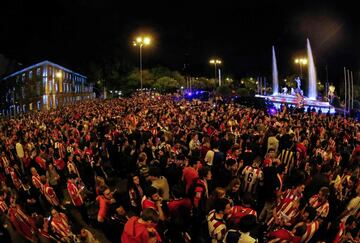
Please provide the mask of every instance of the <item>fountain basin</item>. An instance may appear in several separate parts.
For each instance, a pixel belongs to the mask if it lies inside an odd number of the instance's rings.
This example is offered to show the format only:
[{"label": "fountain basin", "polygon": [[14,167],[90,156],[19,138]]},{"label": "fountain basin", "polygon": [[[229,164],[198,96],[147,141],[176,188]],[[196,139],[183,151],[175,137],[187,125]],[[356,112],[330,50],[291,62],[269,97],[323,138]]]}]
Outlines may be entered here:
[{"label": "fountain basin", "polygon": [[320,101],[312,99],[305,97],[300,97],[292,95],[274,95],[268,96],[260,95],[256,95],[254,96],[266,99],[267,99],[272,102],[273,102],[276,108],[279,109],[282,104],[288,104],[286,105],[297,107],[301,105],[306,111],[309,107],[312,109],[314,108],[317,113],[320,109],[322,113],[326,113],[335,114],[335,108],[327,102]]}]

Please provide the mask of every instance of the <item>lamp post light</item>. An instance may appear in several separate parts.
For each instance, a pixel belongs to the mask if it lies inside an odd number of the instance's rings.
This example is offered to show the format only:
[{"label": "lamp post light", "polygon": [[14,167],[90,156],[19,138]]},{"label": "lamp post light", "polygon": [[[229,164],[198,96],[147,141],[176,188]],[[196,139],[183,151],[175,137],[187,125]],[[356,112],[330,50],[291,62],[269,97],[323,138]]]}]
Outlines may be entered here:
[{"label": "lamp post light", "polygon": [[56,71],[56,76],[58,79],[58,92],[61,93],[62,91],[62,73],[63,72],[59,71],[57,73]]},{"label": "lamp post light", "polygon": [[[214,77],[216,83],[217,75],[217,67],[216,69],[217,65],[223,64],[221,63],[223,62],[219,59],[214,58],[216,59],[212,59],[208,62],[213,65],[214,65],[214,72],[215,76]],[[220,85],[220,80],[219,82],[219,87]]]},{"label": "lamp post light", "polygon": [[307,60],[306,58],[297,58],[293,61],[297,64],[299,64],[300,70],[300,76],[302,79],[302,65],[306,65],[308,61]]},{"label": "lamp post light", "polygon": [[142,69],[142,47],[145,46],[150,45],[151,41],[150,37],[144,36],[138,36],[133,42],[133,46],[138,46],[139,48],[139,63],[140,75],[140,79],[141,91],[143,90],[143,86]]}]

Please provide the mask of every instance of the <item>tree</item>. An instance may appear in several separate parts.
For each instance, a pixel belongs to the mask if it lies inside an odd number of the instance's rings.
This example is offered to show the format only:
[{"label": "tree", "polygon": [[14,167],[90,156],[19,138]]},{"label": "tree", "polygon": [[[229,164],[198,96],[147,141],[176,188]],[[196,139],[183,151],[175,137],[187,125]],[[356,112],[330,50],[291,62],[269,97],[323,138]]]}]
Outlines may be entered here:
[{"label": "tree", "polygon": [[192,83],[192,87],[196,89],[208,90],[212,90],[216,87],[216,83],[214,79],[208,79],[204,77],[200,77],[193,79]]},{"label": "tree", "polygon": [[242,87],[238,88],[236,91],[236,94],[239,96],[250,96],[250,93],[248,89],[246,88],[240,88]]},{"label": "tree", "polygon": [[136,89],[140,87],[140,76],[139,71],[135,68],[130,72],[129,72],[125,79],[125,81],[122,86],[122,89],[127,90],[129,89],[132,90]]},{"label": "tree", "polygon": [[219,87],[218,87],[216,91],[217,94],[223,97],[228,97],[232,95],[232,90],[230,86],[228,85],[223,85]]},{"label": "tree", "polygon": [[157,79],[153,85],[153,87],[157,89],[157,90],[164,91],[174,91],[180,87],[178,86],[180,86],[178,81],[170,77],[166,76]]},{"label": "tree", "polygon": [[258,87],[257,80],[251,77],[245,77],[240,80],[240,87],[243,88],[247,89],[249,92],[250,93],[255,93],[257,91]]},{"label": "tree", "polygon": [[173,71],[171,74],[171,77],[176,80],[179,84],[181,86],[186,86],[186,82],[184,76],[180,74],[181,73],[177,71]]},{"label": "tree", "polygon": [[171,71],[169,68],[161,66],[159,66],[157,67],[151,68],[150,71],[152,74],[154,79],[156,80],[162,77],[166,76],[170,77],[172,72]]}]

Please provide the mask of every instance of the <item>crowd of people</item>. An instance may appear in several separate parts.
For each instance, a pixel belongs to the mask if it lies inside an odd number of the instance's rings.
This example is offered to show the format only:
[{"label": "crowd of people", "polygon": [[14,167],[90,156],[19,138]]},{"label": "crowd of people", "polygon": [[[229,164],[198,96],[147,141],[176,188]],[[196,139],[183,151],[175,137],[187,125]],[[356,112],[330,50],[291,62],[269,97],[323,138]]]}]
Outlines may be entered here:
[{"label": "crowd of people", "polygon": [[359,180],[360,144],[360,124],[354,120],[335,115],[318,114],[310,111],[287,110],[285,106],[275,115],[269,115],[264,111],[246,107],[219,99],[209,102],[179,100],[170,95],[159,95],[148,93],[138,93],[129,98],[85,101],[53,110],[27,113],[11,119],[0,120],[0,241],[27,242],[82,242],[93,243],[101,241],[94,230],[102,232],[105,237],[103,241],[128,243],[137,242],[242,242],[359,242],[360,185]]}]

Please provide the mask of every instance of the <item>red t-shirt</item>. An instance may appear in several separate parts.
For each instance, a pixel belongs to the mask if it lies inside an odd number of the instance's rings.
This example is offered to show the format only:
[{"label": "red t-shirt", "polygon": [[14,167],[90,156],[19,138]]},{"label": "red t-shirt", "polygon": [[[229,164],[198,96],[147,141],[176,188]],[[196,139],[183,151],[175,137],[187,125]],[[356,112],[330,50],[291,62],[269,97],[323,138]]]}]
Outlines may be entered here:
[{"label": "red t-shirt", "polygon": [[158,212],[157,206],[156,205],[154,201],[153,203],[153,201],[146,198],[146,196],[143,196],[141,203],[142,209],[151,208],[157,211]]},{"label": "red t-shirt", "polygon": [[179,208],[182,207],[186,208],[189,212],[191,210],[192,206],[191,200],[188,198],[183,198],[185,199],[181,199],[170,201],[168,203],[169,215],[172,217],[181,217],[181,212],[179,212]]},{"label": "red t-shirt", "polygon": [[121,242],[124,243],[139,243],[148,242],[149,240],[149,231],[153,232],[156,236],[157,240],[157,242],[162,242],[160,237],[154,226],[149,225],[141,223],[140,224],[138,220],[139,218],[135,216],[129,219],[126,224],[125,224],[123,233],[121,237]]},{"label": "red t-shirt", "polygon": [[106,199],[102,196],[99,196],[95,199],[98,201],[99,205],[98,217],[105,218],[107,214],[108,208],[108,203]]},{"label": "red t-shirt", "polygon": [[43,169],[46,170],[46,161],[42,158],[39,156],[38,155],[35,159],[36,163]]},{"label": "red t-shirt", "polygon": [[287,242],[295,243],[299,243],[301,242],[301,238],[299,237],[293,236],[288,230],[284,229],[281,229],[274,231],[268,234],[270,238],[279,239],[280,241],[285,240]]},{"label": "red t-shirt", "polygon": [[194,179],[198,178],[198,173],[194,168],[190,167],[187,167],[183,169],[183,176],[186,186],[186,192],[187,194],[188,190],[193,182],[194,180]]},{"label": "red t-shirt", "polygon": [[63,159],[59,158],[61,159],[56,159],[54,162],[55,165],[57,169],[61,171],[63,170],[65,166],[65,161],[64,163]]}]

